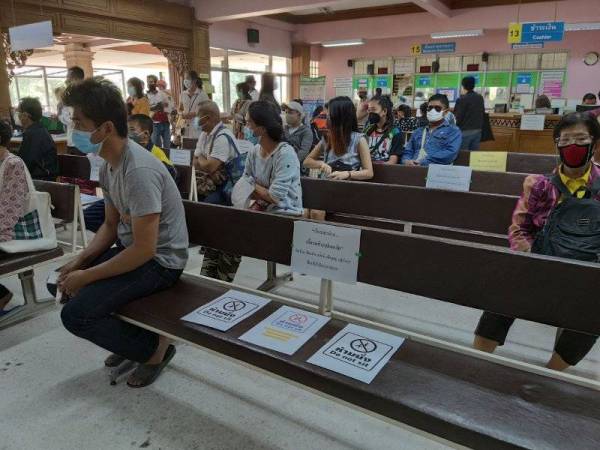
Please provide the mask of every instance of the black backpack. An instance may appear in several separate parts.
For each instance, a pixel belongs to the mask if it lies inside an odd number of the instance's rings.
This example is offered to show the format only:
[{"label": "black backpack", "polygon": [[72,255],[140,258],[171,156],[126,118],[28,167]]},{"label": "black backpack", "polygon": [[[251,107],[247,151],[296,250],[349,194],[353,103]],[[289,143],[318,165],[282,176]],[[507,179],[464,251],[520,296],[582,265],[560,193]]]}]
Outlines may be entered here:
[{"label": "black backpack", "polygon": [[591,262],[600,262],[600,201],[594,199],[600,191],[600,178],[596,179],[591,189],[583,187],[579,190],[585,190],[585,195],[581,199],[576,196],[579,191],[572,194],[563,183],[559,175],[550,176],[550,180],[563,196],[562,202],[555,206],[541,232],[537,235],[532,248],[533,253]]}]

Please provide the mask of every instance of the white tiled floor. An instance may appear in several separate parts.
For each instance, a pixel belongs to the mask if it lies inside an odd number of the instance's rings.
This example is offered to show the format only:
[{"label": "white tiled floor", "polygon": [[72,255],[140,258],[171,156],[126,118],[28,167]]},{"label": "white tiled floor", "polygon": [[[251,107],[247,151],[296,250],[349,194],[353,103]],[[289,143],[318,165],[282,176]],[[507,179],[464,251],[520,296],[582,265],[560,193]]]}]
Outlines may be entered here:
[{"label": "white tiled floor", "polygon": [[[101,364],[106,352],[72,336],[62,328],[57,311],[53,311],[0,332],[0,450],[56,449],[93,450],[141,448],[164,449],[428,449],[447,448],[445,444],[407,428],[391,424],[211,354],[188,346],[179,346],[177,355],[170,367],[152,387],[141,390],[128,389],[124,383],[111,388]],[[469,346],[480,312],[437,301],[364,285],[352,286],[335,284],[335,308]],[[548,356],[554,339],[554,328],[517,320],[502,354],[542,365]],[[318,297],[318,280],[297,275],[294,281],[279,289],[277,293],[316,302]],[[235,282],[256,288],[264,279],[266,263],[244,258]],[[598,379],[600,349],[596,348],[572,373]],[[15,277],[1,282],[18,294],[12,304],[20,302],[18,281]],[[202,258],[192,249],[188,270],[197,272]],[[37,271],[38,292],[44,294],[47,269]]]}]

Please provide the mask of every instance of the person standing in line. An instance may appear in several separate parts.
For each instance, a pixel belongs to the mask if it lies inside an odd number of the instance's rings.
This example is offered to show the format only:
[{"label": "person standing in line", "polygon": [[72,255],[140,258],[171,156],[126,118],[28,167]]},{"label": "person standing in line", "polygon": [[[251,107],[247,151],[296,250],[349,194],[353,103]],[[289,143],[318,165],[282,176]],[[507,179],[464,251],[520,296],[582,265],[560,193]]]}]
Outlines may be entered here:
[{"label": "person standing in line", "polygon": [[148,75],[147,80],[148,90],[146,95],[147,95],[150,106],[151,116],[153,123],[153,129],[151,138],[153,143],[159,147],[166,148],[170,148],[171,139],[169,117],[166,109],[168,106],[169,100],[166,94],[162,91],[158,89],[158,78],[154,75]]},{"label": "person standing in line", "polygon": [[144,93],[144,83],[139,78],[133,77],[127,81],[127,91],[128,95],[127,102],[128,111],[129,115],[144,114],[150,117],[150,104],[148,98]]},{"label": "person standing in line", "polygon": [[259,100],[268,102],[274,105],[279,111],[281,114],[281,107],[276,99],[274,94],[278,87],[274,74],[270,73],[263,73],[261,81],[261,89],[259,97]]},{"label": "person standing in line", "polygon": [[368,119],[368,93],[366,88],[358,88],[358,95],[359,99],[355,104],[356,113],[358,129],[362,133],[363,131]]},{"label": "person standing in line", "polygon": [[260,95],[256,88],[256,80],[254,76],[252,75],[247,75],[245,81],[246,83],[249,87],[249,94],[251,98],[252,101],[256,101],[259,99],[259,95]]},{"label": "person standing in line", "polygon": [[236,84],[237,98],[231,110],[231,115],[233,122],[233,130],[234,134],[237,139],[244,139],[244,130],[245,120],[249,105],[252,101],[252,98],[250,94],[250,86],[245,82]]},{"label": "person standing in line", "polygon": [[474,91],[476,81],[473,76],[468,76],[463,78],[462,82],[461,95],[457,101],[454,110],[457,125],[460,129],[462,134],[462,150],[479,150],[482,134],[485,109],[483,96]]},{"label": "person standing in line", "polygon": [[[60,102],[61,107],[57,117],[66,128],[67,140],[67,148],[69,152],[77,154],[77,149],[73,146],[72,137],[72,128],[73,128],[71,120],[72,108],[63,105],[62,98],[62,92]],[[81,82],[85,77],[83,69],[77,66],[72,66],[67,71],[67,75],[65,83],[67,87],[74,83]]]},{"label": "person standing in line", "polygon": [[182,137],[187,138],[197,139],[200,133],[200,128],[194,125],[194,121],[197,117],[201,102],[209,101],[208,95],[203,90],[203,83],[194,70],[185,73],[183,85],[185,90],[180,97],[179,113],[181,118],[184,122],[182,133]]}]

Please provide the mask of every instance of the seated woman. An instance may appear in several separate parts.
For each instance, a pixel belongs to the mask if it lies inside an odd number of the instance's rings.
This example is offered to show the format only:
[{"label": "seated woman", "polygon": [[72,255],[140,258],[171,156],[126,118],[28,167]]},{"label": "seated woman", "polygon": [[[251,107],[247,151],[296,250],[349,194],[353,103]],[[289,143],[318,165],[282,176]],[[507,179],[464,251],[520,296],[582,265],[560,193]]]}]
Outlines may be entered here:
[{"label": "seated woman", "polygon": [[251,196],[254,201],[252,209],[264,211],[294,215],[302,215],[303,211],[300,177],[300,164],[294,148],[288,143],[284,141],[284,130],[279,110],[271,103],[267,101],[257,101],[250,105],[246,121],[249,128],[259,140],[259,144],[248,154],[243,179],[254,184],[254,191]]},{"label": "seated woman", "polygon": [[[26,166],[22,160],[8,151],[8,147],[12,136],[12,129],[7,122],[0,120],[0,194],[0,238],[0,242],[10,241],[15,239],[15,228],[20,218],[24,215],[26,206],[28,199],[28,189],[26,175]],[[12,293],[0,283],[0,315],[3,315],[3,309],[13,297]]]},{"label": "seated woman", "polygon": [[56,146],[53,139],[46,129],[40,123],[42,116],[42,107],[40,101],[35,98],[24,98],[20,101],[17,111],[17,124],[23,128],[23,139],[19,149],[19,157],[23,160],[33,179],[51,181],[55,181],[58,174],[58,167]]},{"label": "seated woman", "polygon": [[365,128],[365,136],[367,140],[372,160],[374,163],[397,164],[402,155],[404,138],[402,133],[398,127],[394,125],[393,105],[389,96],[381,96],[379,97],[374,97],[369,101],[368,108],[369,114],[367,124]]},{"label": "seated woman", "polygon": [[396,112],[396,118],[397,122],[396,126],[399,127],[402,132],[406,133],[410,133],[415,130],[418,126],[418,118],[412,115],[412,110],[410,106],[406,104],[402,104],[397,107]]},{"label": "seated woman", "polygon": [[358,126],[356,116],[356,110],[351,100],[347,97],[341,97],[333,98],[328,105],[328,140],[322,139],[305,159],[304,166],[309,169],[318,169],[327,178],[337,180],[367,180],[373,178],[373,168],[369,148],[366,140],[362,134],[358,132]]},{"label": "seated woman", "polygon": [[[565,210],[574,211],[581,207],[590,212],[589,199],[584,205],[579,202],[598,182],[600,175],[600,168],[590,163],[594,147],[600,139],[600,124],[586,113],[573,113],[564,116],[554,129],[554,136],[561,162],[551,177],[540,175],[529,175],[524,182],[524,191],[514,211],[512,224],[509,229],[509,242],[512,250],[585,260],[595,262],[600,249],[593,249],[591,258],[582,255],[591,243],[582,241],[581,245],[573,244],[572,240],[587,238],[589,233],[576,236],[569,236],[569,242],[562,246],[565,238],[554,231],[558,228],[546,224],[553,223],[560,227]],[[547,364],[548,368],[561,371],[580,362],[592,348],[597,339],[596,336],[564,329],[555,344],[552,356]],[[475,331],[474,348],[492,353],[499,345],[503,345],[509,330],[515,319],[489,312],[484,312]],[[596,192],[593,202],[600,201],[600,195]],[[552,247],[545,244],[552,239]],[[577,299],[564,299],[575,303]],[[563,208],[555,208],[559,203]]]}]

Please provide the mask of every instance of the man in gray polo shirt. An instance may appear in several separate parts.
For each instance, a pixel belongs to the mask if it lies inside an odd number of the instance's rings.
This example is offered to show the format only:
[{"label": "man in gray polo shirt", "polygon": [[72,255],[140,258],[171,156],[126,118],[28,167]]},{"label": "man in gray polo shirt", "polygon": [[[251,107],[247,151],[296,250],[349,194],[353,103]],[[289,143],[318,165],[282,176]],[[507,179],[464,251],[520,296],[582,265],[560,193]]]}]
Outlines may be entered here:
[{"label": "man in gray polo shirt", "polygon": [[71,298],[62,311],[61,317],[65,327],[75,335],[88,340],[112,352],[104,363],[113,368],[126,360],[137,361],[139,365],[129,378],[128,385],[132,387],[142,387],[152,383],[175,354],[175,348],[164,338],[116,318],[113,314],[126,304],[172,286],[181,275],[187,260],[188,237],[182,201],[173,179],[161,162],[139,145],[127,138],[127,111],[119,90],[107,80],[88,79],[78,84],[69,86],[64,96],[64,104],[73,107],[73,143],[83,153],[96,153],[106,161],[100,171],[100,182],[105,200],[105,220],[88,247],[73,261],[62,268],[58,287]]}]

